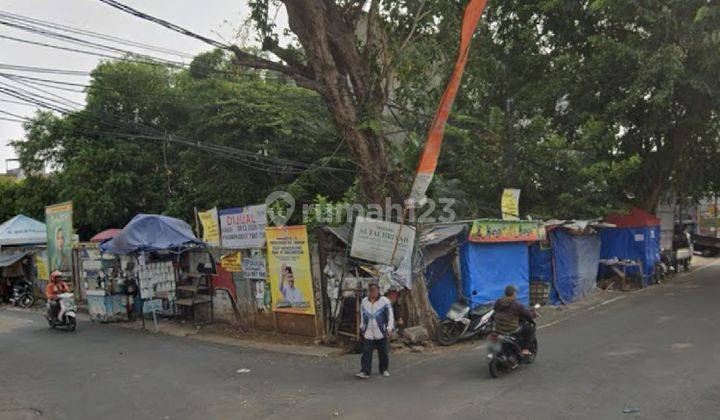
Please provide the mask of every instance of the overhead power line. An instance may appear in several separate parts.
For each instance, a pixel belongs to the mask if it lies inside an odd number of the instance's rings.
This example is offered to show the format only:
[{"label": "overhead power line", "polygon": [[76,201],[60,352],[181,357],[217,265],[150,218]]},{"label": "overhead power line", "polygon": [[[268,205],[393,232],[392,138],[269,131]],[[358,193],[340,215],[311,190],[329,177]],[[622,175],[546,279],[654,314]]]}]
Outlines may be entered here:
[{"label": "overhead power line", "polygon": [[33,24],[37,24],[46,28],[50,28],[78,35],[88,36],[95,39],[99,39],[110,42],[131,47],[141,48],[147,50],[169,55],[176,55],[192,59],[192,55],[184,52],[148,44],[119,37],[100,33],[57,23],[7,12],[0,12],[0,16],[13,20]]},{"label": "overhead power line", "polygon": [[196,33],[170,22],[145,13],[119,2],[114,0],[99,0],[99,1],[124,12],[148,21],[153,22],[174,31],[182,34],[202,41],[210,45],[223,49],[230,49],[230,46],[224,43]]},{"label": "overhead power line", "polygon": [[76,70],[70,70],[49,68],[30,66],[26,66],[0,63],[0,69],[20,71],[34,73],[53,74],[75,76],[88,76],[92,73],[88,71]]},{"label": "overhead power line", "polygon": [[24,121],[29,121],[30,119],[24,116],[16,114],[3,110],[0,109],[0,114],[8,115],[8,116],[17,118]]}]

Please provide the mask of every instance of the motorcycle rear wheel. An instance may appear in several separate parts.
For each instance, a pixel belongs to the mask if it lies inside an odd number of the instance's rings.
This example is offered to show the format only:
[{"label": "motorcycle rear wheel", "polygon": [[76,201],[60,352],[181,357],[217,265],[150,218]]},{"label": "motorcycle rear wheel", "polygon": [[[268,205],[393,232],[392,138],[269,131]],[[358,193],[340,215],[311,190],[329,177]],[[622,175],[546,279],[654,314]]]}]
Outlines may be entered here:
[{"label": "motorcycle rear wheel", "polygon": [[441,323],[438,327],[437,335],[437,339],[440,344],[444,346],[449,346],[457,342],[459,339],[464,327],[462,324],[453,321],[447,320]]},{"label": "motorcycle rear wheel", "polygon": [[537,355],[538,347],[538,343],[537,338],[533,338],[529,350],[531,351],[531,355],[525,359],[526,364],[530,364],[534,362]]},{"label": "motorcycle rear wheel", "polygon": [[494,359],[489,362],[488,366],[490,375],[494,378],[498,378],[502,373],[503,369],[500,361],[496,359]]},{"label": "motorcycle rear wheel", "polygon": [[35,302],[35,297],[32,295],[24,295],[20,300],[20,306],[26,309],[27,309],[33,306]]},{"label": "motorcycle rear wheel", "polygon": [[76,318],[74,317],[67,317],[67,321],[68,331],[73,332],[76,330],[77,325]]}]

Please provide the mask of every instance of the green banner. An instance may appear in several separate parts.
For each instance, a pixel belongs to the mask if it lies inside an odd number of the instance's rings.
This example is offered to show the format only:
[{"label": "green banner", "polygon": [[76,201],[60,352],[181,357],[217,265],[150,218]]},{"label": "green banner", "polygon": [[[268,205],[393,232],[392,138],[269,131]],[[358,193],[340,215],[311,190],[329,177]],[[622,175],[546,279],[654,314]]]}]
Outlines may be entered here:
[{"label": "green banner", "polygon": [[472,223],[468,240],[472,242],[487,243],[512,242],[530,242],[543,240],[545,235],[544,227],[536,221],[519,221],[497,220],[477,220]]},{"label": "green banner", "polygon": [[72,268],[72,250],[73,228],[72,218],[73,212],[73,207],[72,202],[66,202],[46,207],[45,210],[47,234],[47,252],[49,273],[58,270],[64,272],[70,272]]}]

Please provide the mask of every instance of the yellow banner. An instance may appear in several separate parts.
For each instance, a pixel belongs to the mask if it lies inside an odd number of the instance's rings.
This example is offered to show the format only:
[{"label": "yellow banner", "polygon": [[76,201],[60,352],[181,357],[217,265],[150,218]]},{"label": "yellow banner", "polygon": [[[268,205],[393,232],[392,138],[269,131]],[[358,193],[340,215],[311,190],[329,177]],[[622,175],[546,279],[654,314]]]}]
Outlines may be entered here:
[{"label": "yellow banner", "polygon": [[223,256],[220,260],[220,263],[223,269],[229,272],[242,272],[242,268],[241,255],[239,251],[234,253]]},{"label": "yellow banner", "polygon": [[501,200],[501,204],[502,220],[519,220],[520,213],[519,212],[519,203],[520,189],[504,189]]},{"label": "yellow banner", "polygon": [[49,280],[49,275],[47,261],[47,253],[44,251],[37,253],[34,257],[34,261],[37,272],[37,280]]},{"label": "yellow banner", "polygon": [[307,232],[305,226],[287,226],[283,227],[266,227],[265,232],[268,249],[268,279],[270,283],[272,299],[272,306],[274,311],[310,314],[314,314],[315,312]]},{"label": "yellow banner", "polygon": [[202,226],[203,233],[202,238],[203,241],[212,246],[220,246],[220,232],[218,220],[218,212],[217,207],[203,212],[198,212],[198,217]]}]

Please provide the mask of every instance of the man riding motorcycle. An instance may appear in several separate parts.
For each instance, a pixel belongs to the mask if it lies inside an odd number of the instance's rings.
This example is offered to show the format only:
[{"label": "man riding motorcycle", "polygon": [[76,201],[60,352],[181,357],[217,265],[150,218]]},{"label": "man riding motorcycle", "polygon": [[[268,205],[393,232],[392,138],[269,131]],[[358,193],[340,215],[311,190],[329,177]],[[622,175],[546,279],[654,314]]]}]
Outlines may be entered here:
[{"label": "man riding motorcycle", "polygon": [[50,312],[51,317],[56,318],[60,310],[59,297],[60,294],[70,292],[68,284],[61,280],[61,271],[55,271],[50,274],[50,281],[46,287],[45,294],[47,300],[50,304]]},{"label": "man riding motorcycle", "polygon": [[497,300],[494,305],[494,314],[495,328],[498,332],[506,334],[512,334],[518,337],[520,345],[522,349],[522,356],[530,356],[529,344],[532,340],[533,329],[529,328],[521,321],[524,319],[534,319],[538,314],[533,310],[529,310],[520,302],[516,298],[517,290],[514,286],[510,285],[505,288],[504,294],[505,296]]}]

